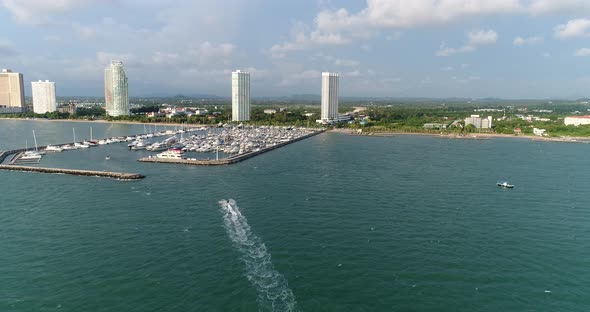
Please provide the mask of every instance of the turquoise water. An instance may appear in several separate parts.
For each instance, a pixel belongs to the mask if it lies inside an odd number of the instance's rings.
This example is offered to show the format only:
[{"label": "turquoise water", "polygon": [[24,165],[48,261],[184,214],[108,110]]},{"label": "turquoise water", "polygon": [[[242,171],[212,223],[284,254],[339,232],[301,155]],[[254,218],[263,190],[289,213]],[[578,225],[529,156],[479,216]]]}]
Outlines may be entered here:
[{"label": "turquoise water", "polygon": [[[450,311],[586,311],[589,306],[590,223],[588,187],[590,145],[535,142],[521,139],[451,140],[422,136],[362,137],[325,133],[231,166],[221,167],[193,167],[135,162],[139,154],[128,151],[123,143],[45,156],[40,165],[143,173],[148,178],[133,183],[97,178],[0,171],[0,311]],[[0,120],[1,148],[21,147],[34,128],[39,144],[70,142],[72,123]],[[92,124],[95,137],[143,133],[141,125]],[[494,186],[502,178],[517,186],[510,190]],[[76,135],[91,125],[76,122]],[[112,160],[103,160],[107,152]]]}]

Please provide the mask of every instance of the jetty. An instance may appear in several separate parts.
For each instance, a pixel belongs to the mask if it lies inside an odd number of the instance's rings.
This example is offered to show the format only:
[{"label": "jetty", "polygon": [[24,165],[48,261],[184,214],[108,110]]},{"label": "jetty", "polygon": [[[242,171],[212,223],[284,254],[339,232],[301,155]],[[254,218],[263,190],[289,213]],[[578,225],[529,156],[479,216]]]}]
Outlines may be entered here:
[{"label": "jetty", "polygon": [[303,136],[295,138],[291,140],[266,147],[257,151],[249,152],[221,159],[215,159],[211,160],[203,159],[188,159],[186,158],[178,159],[151,157],[146,157],[138,159],[138,161],[143,162],[158,163],[181,164],[188,165],[211,166],[228,165],[237,163],[253,157],[290,144],[322,133],[326,131],[325,129],[321,129]]},{"label": "jetty", "polygon": [[145,178],[143,175],[135,173],[110,172],[104,171],[94,171],[88,170],[68,169],[57,168],[35,167],[28,166],[6,165],[0,165],[0,169],[3,170],[15,171],[34,172],[56,174],[63,174],[83,176],[105,177],[120,180],[137,180]]}]

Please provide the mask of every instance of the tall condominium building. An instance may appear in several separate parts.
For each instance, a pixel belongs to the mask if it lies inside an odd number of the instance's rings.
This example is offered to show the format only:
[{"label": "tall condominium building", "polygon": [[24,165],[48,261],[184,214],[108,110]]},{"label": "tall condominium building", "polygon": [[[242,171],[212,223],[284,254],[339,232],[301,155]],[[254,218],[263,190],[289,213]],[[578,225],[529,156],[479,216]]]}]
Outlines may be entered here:
[{"label": "tall condominium building", "polygon": [[113,116],[130,115],[128,89],[128,79],[121,61],[112,61],[110,65],[105,68],[105,108],[108,115]]},{"label": "tall condominium building", "polygon": [[322,77],[321,104],[321,121],[325,122],[332,121],[338,121],[339,117],[338,110],[338,100],[339,78],[339,73],[322,72]]},{"label": "tall condominium building", "polygon": [[23,110],[25,106],[24,90],[23,75],[20,73],[15,73],[8,69],[3,69],[0,73],[0,107],[4,107],[9,108]]},{"label": "tall condominium building", "polygon": [[239,70],[232,72],[232,121],[246,121],[250,120],[250,74],[247,72],[243,72]]},{"label": "tall condominium building", "polygon": [[492,127],[492,116],[488,116],[487,118],[480,117],[479,115],[472,115],[469,117],[465,118],[465,126],[472,124],[475,128],[480,129],[488,129]]},{"label": "tall condominium building", "polygon": [[48,80],[44,81],[40,80],[36,82],[31,82],[32,88],[33,105],[33,109],[34,113],[41,114],[48,112],[53,112],[57,110],[56,97],[55,86],[55,82],[51,82]]}]

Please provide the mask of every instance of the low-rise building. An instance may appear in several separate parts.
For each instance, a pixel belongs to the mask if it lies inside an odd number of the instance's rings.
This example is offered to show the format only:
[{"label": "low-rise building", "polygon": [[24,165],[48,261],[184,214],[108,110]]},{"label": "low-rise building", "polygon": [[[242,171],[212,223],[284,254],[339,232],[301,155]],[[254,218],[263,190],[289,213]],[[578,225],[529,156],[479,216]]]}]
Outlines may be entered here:
[{"label": "low-rise building", "polygon": [[447,124],[441,123],[425,123],[423,126],[423,128],[428,129],[438,129],[442,130],[443,129],[447,129]]},{"label": "low-rise building", "polygon": [[62,104],[57,107],[57,111],[61,113],[67,113],[72,115],[77,113],[77,105],[74,103],[69,103],[65,104]]},{"label": "low-rise building", "polygon": [[275,109],[264,109],[263,113],[264,112],[266,114],[274,114],[278,111]]},{"label": "low-rise building", "polygon": [[546,129],[533,128],[533,133],[538,136],[545,136],[546,134]]},{"label": "low-rise building", "polygon": [[565,125],[572,125],[577,126],[582,125],[586,125],[590,124],[590,115],[585,115],[583,116],[573,116],[565,117],[564,122]]}]

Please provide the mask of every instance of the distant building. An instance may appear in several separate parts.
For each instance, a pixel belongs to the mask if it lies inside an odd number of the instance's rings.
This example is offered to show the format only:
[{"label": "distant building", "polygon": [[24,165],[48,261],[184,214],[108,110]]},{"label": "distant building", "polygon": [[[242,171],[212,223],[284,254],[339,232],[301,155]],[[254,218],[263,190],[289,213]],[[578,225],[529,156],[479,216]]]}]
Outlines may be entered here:
[{"label": "distant building", "polygon": [[423,128],[428,129],[445,129],[447,128],[447,124],[441,123],[425,123],[423,126]]},{"label": "distant building", "polygon": [[321,122],[328,123],[338,121],[339,117],[338,111],[339,73],[323,72],[322,75],[321,103]]},{"label": "distant building", "polygon": [[465,126],[469,125],[470,124],[474,126],[475,128],[480,129],[488,129],[492,127],[492,116],[488,116],[487,118],[483,118],[478,115],[472,115],[469,117],[465,118]]},{"label": "distant building", "polygon": [[72,103],[67,103],[69,104],[63,104],[57,107],[58,112],[63,113],[76,114],[77,110],[77,108],[76,104]]},{"label": "distant building", "polygon": [[130,115],[128,89],[128,79],[121,61],[112,61],[110,65],[105,68],[105,107],[107,115],[115,116]]},{"label": "distant building", "polygon": [[44,81],[40,80],[36,82],[31,82],[32,89],[33,107],[33,112],[39,114],[43,114],[49,112],[54,112],[57,110],[55,82],[51,82],[48,80]]},{"label": "distant building", "polygon": [[232,121],[246,121],[250,120],[250,74],[247,72],[243,72],[239,70],[232,72]]},{"label": "distant building", "polygon": [[23,76],[21,73],[15,73],[8,69],[3,69],[0,73],[0,108],[9,108],[5,111],[21,113],[25,107],[24,89]]},{"label": "distant building", "polygon": [[263,112],[266,114],[276,114],[277,112],[277,110],[275,109],[265,109]]},{"label": "distant building", "polygon": [[545,136],[546,134],[546,129],[543,129],[533,128],[533,133],[538,136]]},{"label": "distant building", "polygon": [[514,134],[517,135],[523,134],[522,133],[522,129],[520,128],[515,128],[514,130]]},{"label": "distant building", "polygon": [[590,124],[590,115],[586,115],[584,116],[573,116],[565,117],[564,122],[565,125],[572,125],[577,126],[582,125],[586,125]]}]

